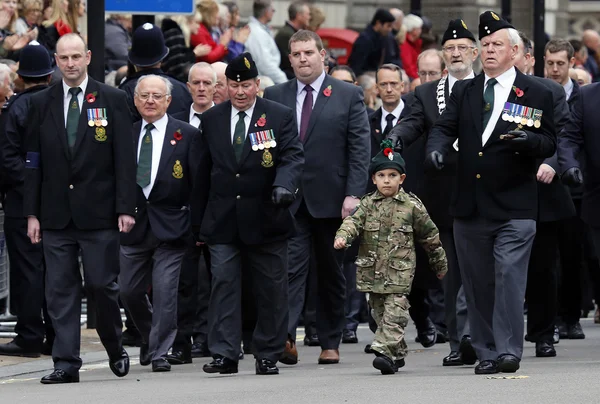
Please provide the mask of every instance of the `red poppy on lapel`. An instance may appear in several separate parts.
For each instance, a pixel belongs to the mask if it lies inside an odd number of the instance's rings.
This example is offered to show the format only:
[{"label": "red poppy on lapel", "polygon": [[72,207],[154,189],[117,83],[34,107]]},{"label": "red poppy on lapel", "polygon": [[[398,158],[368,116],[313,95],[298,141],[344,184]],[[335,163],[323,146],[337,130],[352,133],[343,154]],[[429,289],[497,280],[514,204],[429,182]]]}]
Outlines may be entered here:
[{"label": "red poppy on lapel", "polygon": [[260,118],[257,121],[255,126],[264,127],[266,124],[267,123],[266,118],[266,114],[262,114]]},{"label": "red poppy on lapel", "polygon": [[97,93],[98,92],[94,92],[92,93],[88,93],[85,98],[88,103],[94,103],[96,99]]},{"label": "red poppy on lapel", "polygon": [[515,91],[517,97],[519,98],[523,96],[524,94],[523,90],[522,90],[519,88],[515,86],[513,86],[513,90]]},{"label": "red poppy on lapel", "polygon": [[181,130],[179,129],[175,132],[174,137],[174,139],[178,141],[181,140],[183,136],[182,137]]},{"label": "red poppy on lapel", "polygon": [[329,97],[331,96],[332,90],[332,86],[330,85],[325,89],[323,91],[324,96]]}]

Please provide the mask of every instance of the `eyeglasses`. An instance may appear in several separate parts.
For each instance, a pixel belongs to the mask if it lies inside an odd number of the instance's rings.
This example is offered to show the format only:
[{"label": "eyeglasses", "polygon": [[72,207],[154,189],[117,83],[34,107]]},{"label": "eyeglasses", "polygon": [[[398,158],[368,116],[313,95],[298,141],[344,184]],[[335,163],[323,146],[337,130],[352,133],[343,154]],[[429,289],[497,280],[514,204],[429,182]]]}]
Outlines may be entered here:
[{"label": "eyeglasses", "polygon": [[419,71],[418,74],[419,76],[424,77],[435,77],[441,75],[441,72],[439,71]]},{"label": "eyeglasses", "polygon": [[169,95],[165,94],[159,94],[141,93],[136,93],[136,95],[140,100],[145,101],[149,100],[151,98],[156,101],[160,101],[164,99],[165,97],[169,97]]},{"label": "eyeglasses", "polygon": [[466,53],[469,49],[473,49],[474,48],[473,46],[463,45],[458,45],[454,46],[448,46],[443,48],[443,51],[447,53],[454,53],[454,51],[458,49],[459,52],[462,53]]}]

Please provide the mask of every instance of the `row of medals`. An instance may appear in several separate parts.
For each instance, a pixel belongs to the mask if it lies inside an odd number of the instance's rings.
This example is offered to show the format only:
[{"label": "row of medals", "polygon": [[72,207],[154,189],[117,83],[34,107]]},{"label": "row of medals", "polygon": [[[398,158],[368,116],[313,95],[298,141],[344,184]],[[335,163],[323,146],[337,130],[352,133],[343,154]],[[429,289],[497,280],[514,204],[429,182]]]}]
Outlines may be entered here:
[{"label": "row of medals", "polygon": [[94,127],[94,126],[98,127],[103,126],[101,127],[105,127],[109,124],[108,123],[106,119],[97,119],[93,120],[91,118],[88,122],[88,124],[90,127]]},{"label": "row of medals", "polygon": [[525,117],[515,116],[514,117],[507,113],[503,113],[502,118],[505,121],[517,123],[519,123],[524,126],[539,128],[541,125],[541,121],[539,120],[534,120],[530,118]]},{"label": "row of medals", "polygon": [[277,142],[274,140],[268,140],[266,141],[262,141],[257,144],[253,144],[252,146],[252,150],[255,151],[267,149],[271,148],[275,148],[277,146]]}]

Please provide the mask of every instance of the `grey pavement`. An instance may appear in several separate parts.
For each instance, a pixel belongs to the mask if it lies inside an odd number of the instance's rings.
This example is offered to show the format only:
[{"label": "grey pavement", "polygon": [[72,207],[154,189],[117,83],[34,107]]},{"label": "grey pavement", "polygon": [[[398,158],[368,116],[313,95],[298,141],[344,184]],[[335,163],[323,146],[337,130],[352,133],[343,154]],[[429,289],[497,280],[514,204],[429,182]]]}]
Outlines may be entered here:
[{"label": "grey pavement", "polygon": [[[521,370],[512,375],[501,374],[490,377],[474,375],[472,366],[445,368],[441,366],[442,359],[448,352],[448,344],[439,344],[427,350],[414,342],[416,332],[412,325],[407,331],[407,341],[411,350],[404,366],[396,375],[383,376],[370,365],[374,356],[363,353],[364,344],[369,342],[372,335],[364,325],[359,330],[359,344],[341,344],[341,363],[337,365],[317,365],[319,348],[299,346],[300,363],[295,366],[280,365],[281,374],[274,376],[257,376],[254,372],[254,360],[248,355],[240,364],[240,373],[236,375],[208,375],[202,372],[202,365],[211,359],[207,358],[194,359],[194,364],[173,367],[171,373],[152,373],[149,367],[141,367],[136,361],[137,349],[128,349],[132,357],[132,366],[129,376],[117,379],[108,368],[105,352],[90,352],[82,356],[84,363],[78,384],[47,386],[40,384],[39,380],[52,366],[51,360],[46,359],[22,364],[0,367],[0,395],[2,403],[126,403],[268,403],[325,403],[329,404],[346,403],[462,403],[524,403],[529,404],[567,402],[580,404],[598,403],[600,368],[600,326],[587,319],[581,322],[587,338],[583,340],[563,340],[556,346],[558,354],[556,358],[535,358],[534,345],[527,342]],[[504,375],[517,378],[504,379]]]}]

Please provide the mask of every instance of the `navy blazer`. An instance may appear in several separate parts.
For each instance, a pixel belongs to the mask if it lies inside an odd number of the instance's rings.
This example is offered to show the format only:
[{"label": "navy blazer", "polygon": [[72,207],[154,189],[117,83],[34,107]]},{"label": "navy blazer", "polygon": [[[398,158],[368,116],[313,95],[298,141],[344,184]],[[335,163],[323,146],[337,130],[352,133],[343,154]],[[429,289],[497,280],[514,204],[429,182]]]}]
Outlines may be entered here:
[{"label": "navy blazer", "polygon": [[[190,243],[192,239],[190,200],[198,163],[197,159],[199,140],[199,131],[191,125],[169,116],[156,178],[148,198],[144,194],[141,187],[136,184],[137,199],[136,210],[136,222],[131,232],[121,234],[121,245],[134,245],[142,242],[150,230],[158,240],[168,243]],[[135,150],[137,154],[142,121],[138,121],[133,126],[132,133]],[[181,140],[175,139],[181,135]]]}]

